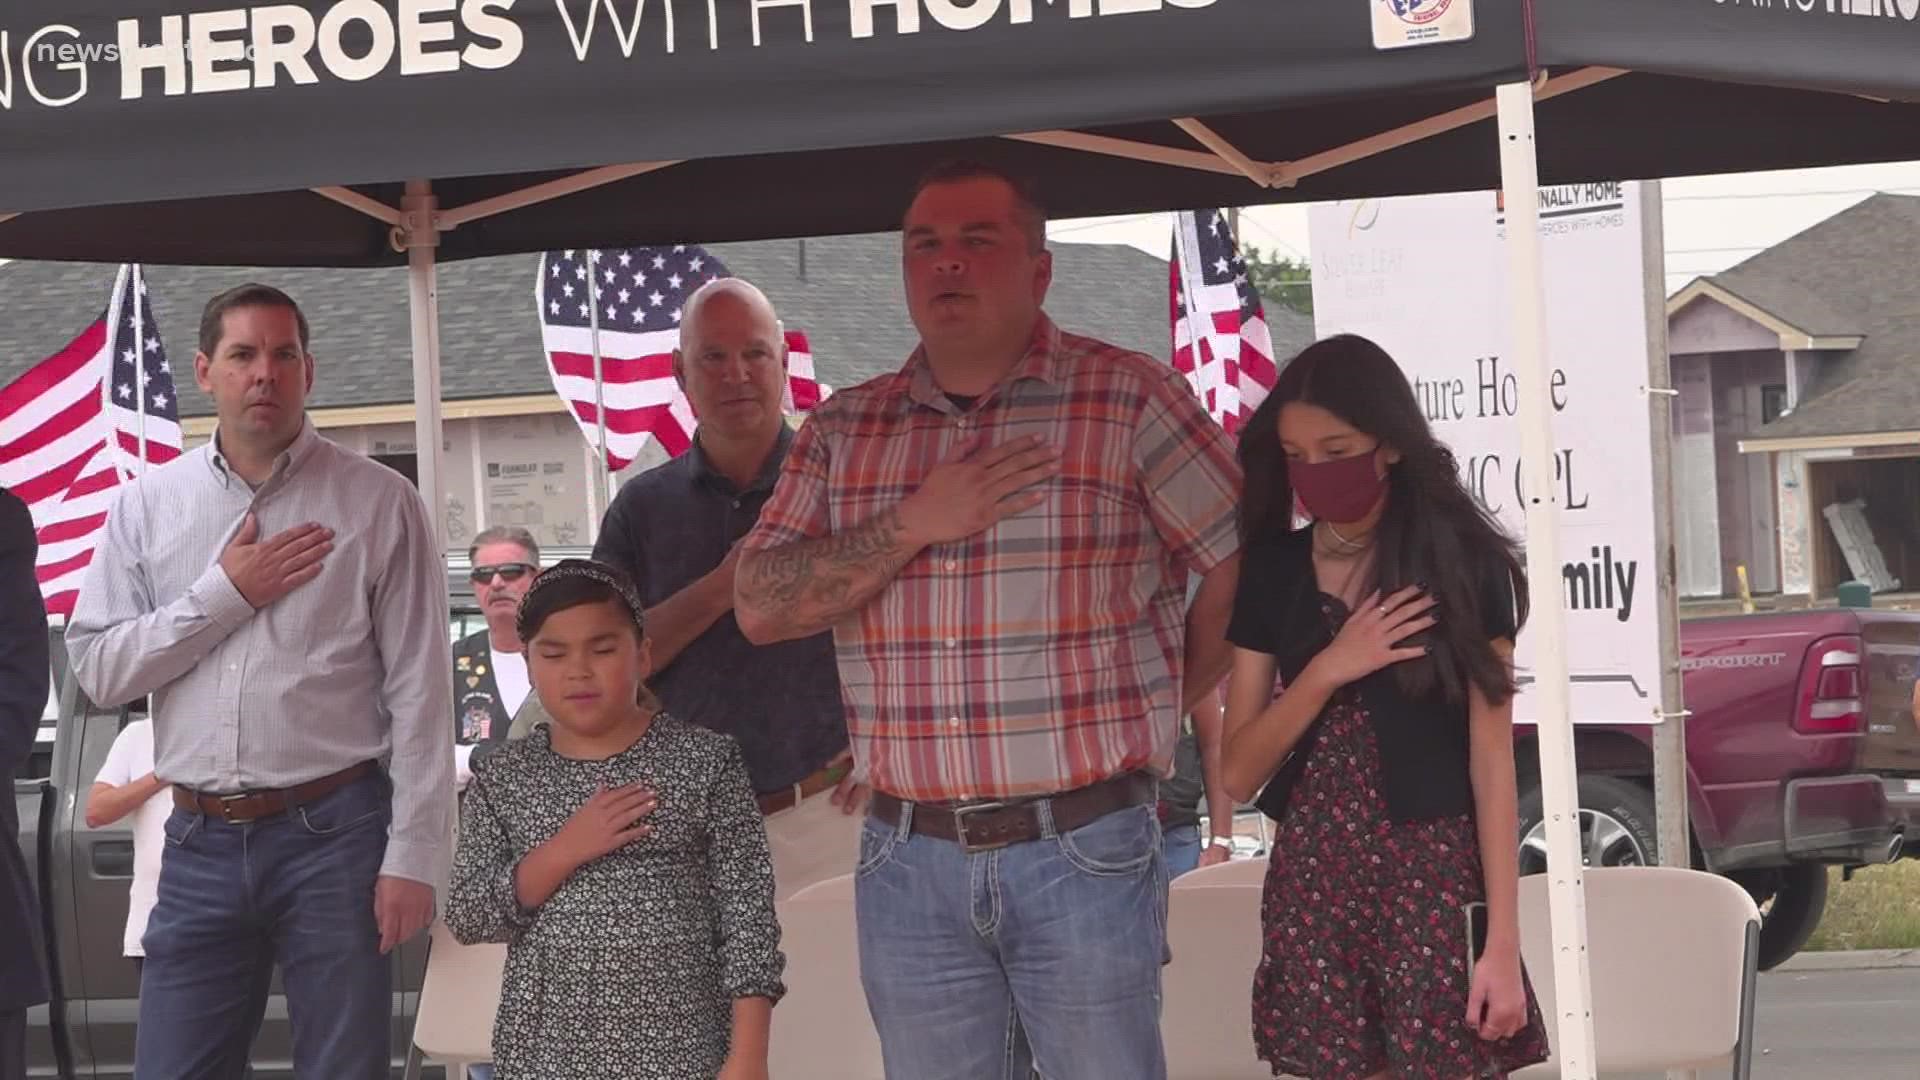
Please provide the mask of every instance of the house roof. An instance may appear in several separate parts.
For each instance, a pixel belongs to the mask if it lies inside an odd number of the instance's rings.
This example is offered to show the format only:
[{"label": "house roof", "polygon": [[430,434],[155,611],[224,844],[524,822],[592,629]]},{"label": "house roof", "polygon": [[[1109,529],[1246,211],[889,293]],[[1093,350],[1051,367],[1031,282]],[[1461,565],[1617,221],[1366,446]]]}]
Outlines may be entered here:
[{"label": "house roof", "polygon": [[1779,321],[1815,338],[1860,338],[1859,346],[1824,360],[1793,411],[1753,431],[1746,447],[1757,450],[1779,440],[1920,431],[1920,279],[1914,272],[1920,248],[1920,197],[1877,194],[1706,281]]},{"label": "house roof", "polygon": [[[147,266],[151,309],[178,372],[192,355],[201,306],[213,294],[251,279],[282,286],[302,304],[312,326],[318,373],[309,406],[319,408],[392,404],[412,401],[410,328],[405,269],[274,269]],[[756,282],[770,295],[787,326],[807,332],[819,379],[834,387],[851,386],[900,365],[919,340],[906,315],[898,263],[898,234],[863,235],[716,245],[710,248],[734,274]],[[437,268],[445,402],[551,392],[532,298],[539,255],[460,260]],[[1170,350],[1166,261],[1126,245],[1054,243],[1055,272],[1047,309],[1059,324],[1165,360]],[[104,308],[117,269],[111,265],[15,262],[0,267],[0,386],[64,345]],[[1275,348],[1284,359],[1313,340],[1311,319],[1269,302]],[[182,417],[212,415],[211,401],[182,376],[180,404]]]}]

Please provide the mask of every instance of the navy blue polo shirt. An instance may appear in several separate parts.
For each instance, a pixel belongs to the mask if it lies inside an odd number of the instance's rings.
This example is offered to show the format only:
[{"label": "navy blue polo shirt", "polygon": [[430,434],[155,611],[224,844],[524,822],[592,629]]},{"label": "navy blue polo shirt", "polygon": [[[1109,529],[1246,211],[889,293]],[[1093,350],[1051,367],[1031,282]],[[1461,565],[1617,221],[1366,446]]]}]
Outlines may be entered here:
[{"label": "navy blue polo shirt", "polygon": [[[849,745],[831,632],[761,647],[748,642],[730,610],[684,649],[672,664],[656,674],[649,684],[671,714],[737,739],[756,792],[767,793],[795,784],[815,772]],[[750,531],[775,484],[794,435],[783,425],[776,447],[754,482],[742,491],[715,470],[696,439],[687,452],[628,481],[620,488],[604,520],[593,558],[619,567],[632,577],[643,603],[651,609],[718,566],[734,543]]]}]

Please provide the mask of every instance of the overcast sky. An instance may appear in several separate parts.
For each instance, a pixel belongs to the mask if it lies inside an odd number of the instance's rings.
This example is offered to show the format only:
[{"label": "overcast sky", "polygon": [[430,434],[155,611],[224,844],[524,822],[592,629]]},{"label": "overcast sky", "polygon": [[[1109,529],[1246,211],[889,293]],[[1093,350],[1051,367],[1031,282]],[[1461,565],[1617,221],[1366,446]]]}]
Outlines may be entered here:
[{"label": "overcast sky", "polygon": [[[1670,293],[1697,276],[1718,272],[1879,191],[1920,195],[1920,162],[1675,179],[1664,182],[1667,284]],[[1061,242],[1130,243],[1163,258],[1168,255],[1171,241],[1170,215],[1148,214],[1122,218],[1068,220],[1055,223],[1050,233]],[[1307,210],[1304,205],[1255,207],[1242,212],[1242,243],[1303,258],[1309,254]]]}]

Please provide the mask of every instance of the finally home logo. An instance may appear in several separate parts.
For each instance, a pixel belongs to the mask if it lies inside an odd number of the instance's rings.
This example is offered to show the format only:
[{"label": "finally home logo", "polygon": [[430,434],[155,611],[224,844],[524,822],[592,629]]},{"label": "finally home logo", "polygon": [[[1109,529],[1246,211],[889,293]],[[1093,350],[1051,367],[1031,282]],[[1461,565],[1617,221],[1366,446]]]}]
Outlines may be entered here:
[{"label": "finally home logo", "polygon": [[1807,14],[1843,15],[1920,21],[1920,0],[1714,0],[1715,5],[1796,11]]}]

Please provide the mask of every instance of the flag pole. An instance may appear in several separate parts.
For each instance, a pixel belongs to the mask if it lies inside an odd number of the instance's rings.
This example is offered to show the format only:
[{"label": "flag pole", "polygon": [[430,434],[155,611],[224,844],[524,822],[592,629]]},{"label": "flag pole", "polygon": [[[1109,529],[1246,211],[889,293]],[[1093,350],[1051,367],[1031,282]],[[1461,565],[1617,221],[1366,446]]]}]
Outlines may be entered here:
[{"label": "flag pole", "polygon": [[142,291],[143,273],[140,264],[131,264],[130,281],[132,287],[134,344],[135,356],[134,367],[136,383],[138,454],[135,475],[144,475],[148,456],[146,426],[147,381],[144,334],[144,311]]},{"label": "flag pole", "polygon": [[590,314],[590,334],[593,363],[597,430],[598,434],[598,480],[601,489],[603,505],[610,507],[612,499],[612,478],[608,458],[606,413],[604,401],[604,379],[598,303],[600,296],[598,265],[600,252],[590,249],[587,254],[589,273],[588,303]]}]

